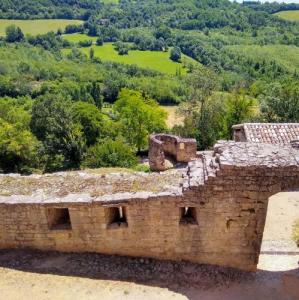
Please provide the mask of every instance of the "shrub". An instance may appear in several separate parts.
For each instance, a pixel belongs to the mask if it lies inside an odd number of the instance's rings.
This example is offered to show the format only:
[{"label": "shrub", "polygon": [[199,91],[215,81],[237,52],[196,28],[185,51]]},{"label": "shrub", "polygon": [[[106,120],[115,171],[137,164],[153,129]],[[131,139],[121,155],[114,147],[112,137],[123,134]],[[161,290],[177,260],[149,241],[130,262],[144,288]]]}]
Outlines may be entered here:
[{"label": "shrub", "polygon": [[19,27],[14,26],[16,25],[11,25],[6,28],[6,41],[10,43],[19,42],[20,42],[24,39],[24,35],[22,31]]},{"label": "shrub", "polygon": [[69,24],[71,25],[67,25],[65,29],[65,34],[70,34],[78,32],[83,32],[83,28],[84,29],[83,25],[79,25]]},{"label": "shrub", "polygon": [[121,167],[130,168],[137,165],[138,161],[136,156],[131,147],[120,140],[113,141],[115,140],[108,139],[107,141],[99,142],[93,146],[88,149],[86,156],[82,164],[83,167],[97,168],[102,167]]},{"label": "shrub", "polygon": [[101,46],[102,46],[104,42],[102,37],[98,37],[96,41],[96,45]]},{"label": "shrub", "polygon": [[92,46],[92,41],[90,40],[82,40],[84,41],[79,41],[79,46],[82,47],[88,47]]},{"label": "shrub", "polygon": [[126,43],[120,42],[118,42],[114,44],[115,50],[119,52],[117,53],[120,55],[127,55],[129,52],[129,47]]},{"label": "shrub", "polygon": [[175,62],[181,62],[181,51],[179,47],[175,47],[171,49],[170,55],[170,59]]},{"label": "shrub", "polygon": [[146,172],[146,173],[150,172],[150,168],[149,165],[141,164],[139,164],[133,167],[134,172],[135,171],[140,172]]}]

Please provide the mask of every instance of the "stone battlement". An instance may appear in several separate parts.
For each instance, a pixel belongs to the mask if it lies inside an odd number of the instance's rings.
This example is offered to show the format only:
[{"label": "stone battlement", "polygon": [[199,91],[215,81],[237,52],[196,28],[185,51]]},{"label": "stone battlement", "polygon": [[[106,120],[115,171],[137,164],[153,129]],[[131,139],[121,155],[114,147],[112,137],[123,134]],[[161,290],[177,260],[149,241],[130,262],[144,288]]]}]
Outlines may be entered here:
[{"label": "stone battlement", "polygon": [[227,142],[222,141],[215,145],[214,150],[201,153],[184,168],[170,170],[160,173],[115,172],[91,170],[32,176],[6,175],[0,176],[0,248],[32,248],[44,250],[79,252],[91,252],[187,261],[233,267],[251,271],[256,269],[259,256],[269,197],[281,191],[299,189],[299,150],[290,146],[277,146],[268,144]]}]

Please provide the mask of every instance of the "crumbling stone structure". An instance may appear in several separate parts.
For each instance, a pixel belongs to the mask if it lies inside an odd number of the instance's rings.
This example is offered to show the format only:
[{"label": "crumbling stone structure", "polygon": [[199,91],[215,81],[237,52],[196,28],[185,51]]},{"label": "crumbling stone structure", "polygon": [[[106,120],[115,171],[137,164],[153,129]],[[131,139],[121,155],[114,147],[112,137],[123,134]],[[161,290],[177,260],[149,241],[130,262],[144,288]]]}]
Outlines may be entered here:
[{"label": "crumbling stone structure", "polygon": [[212,151],[202,153],[190,162],[187,167],[160,173],[124,173],[106,174],[99,171],[70,172],[47,175],[36,175],[25,177],[14,175],[0,175],[0,248],[32,248],[44,250],[91,252],[187,261],[233,267],[251,271],[256,270],[262,239],[269,197],[281,191],[293,190],[299,188],[299,150],[288,146],[240,142],[219,142]]},{"label": "crumbling stone structure", "polygon": [[189,162],[196,157],[197,144],[195,139],[181,138],[173,135],[163,134],[152,134],[149,139],[149,159],[150,169],[153,171],[164,171],[167,169],[166,160],[166,156],[171,156],[175,161],[180,162]]}]

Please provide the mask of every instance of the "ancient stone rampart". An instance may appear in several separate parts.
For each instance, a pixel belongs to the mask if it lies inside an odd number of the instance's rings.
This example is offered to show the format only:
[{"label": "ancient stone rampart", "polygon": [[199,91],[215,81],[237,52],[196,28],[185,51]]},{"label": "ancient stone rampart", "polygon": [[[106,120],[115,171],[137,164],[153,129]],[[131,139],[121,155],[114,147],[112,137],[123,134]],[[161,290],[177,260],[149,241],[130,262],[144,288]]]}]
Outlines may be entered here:
[{"label": "ancient stone rampart", "polygon": [[90,252],[180,260],[234,267],[254,272],[258,262],[269,197],[281,191],[299,189],[299,151],[292,147],[250,143],[220,142],[215,146],[214,151],[205,152],[189,163],[187,168],[151,174],[135,173],[99,174],[87,171],[23,177],[19,176],[0,176],[0,248],[32,248],[46,250]]},{"label": "ancient stone rampart", "polygon": [[149,162],[151,170],[156,171],[163,171],[167,169],[166,165],[165,160],[167,156],[171,156],[175,161],[180,162],[188,162],[192,159],[196,157],[196,139],[191,139],[181,138],[173,135],[161,134],[155,134],[150,136],[149,141]]}]

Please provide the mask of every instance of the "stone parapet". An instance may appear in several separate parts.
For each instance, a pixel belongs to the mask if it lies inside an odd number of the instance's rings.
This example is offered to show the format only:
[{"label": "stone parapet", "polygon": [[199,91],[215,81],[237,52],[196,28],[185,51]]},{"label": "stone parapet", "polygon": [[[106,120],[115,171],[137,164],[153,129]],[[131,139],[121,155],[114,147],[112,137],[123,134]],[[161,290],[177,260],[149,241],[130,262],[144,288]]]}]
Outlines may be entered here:
[{"label": "stone parapet", "polygon": [[[214,150],[200,153],[188,163],[186,168],[151,174],[123,172],[104,174],[97,170],[28,176],[10,175],[0,175],[0,249],[13,248],[28,248],[72,252],[97,252],[106,254],[147,257],[175,260],[185,260],[193,262],[233,267],[249,271],[255,271],[258,263],[269,197],[282,191],[299,189],[299,150],[291,147],[251,143],[241,143],[222,141],[215,145]],[[176,151],[171,138],[166,138],[167,152]]]}]

